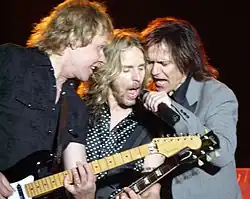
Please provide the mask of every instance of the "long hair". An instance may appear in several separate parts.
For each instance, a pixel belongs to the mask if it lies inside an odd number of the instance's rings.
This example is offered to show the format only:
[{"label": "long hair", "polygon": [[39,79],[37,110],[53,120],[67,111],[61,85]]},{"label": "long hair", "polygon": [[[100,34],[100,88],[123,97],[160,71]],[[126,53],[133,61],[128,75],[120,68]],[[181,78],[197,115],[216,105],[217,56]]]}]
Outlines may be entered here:
[{"label": "long hair", "polygon": [[198,81],[203,81],[210,77],[218,78],[218,71],[208,63],[208,58],[202,43],[201,39],[196,30],[189,22],[171,17],[166,17],[164,18],[157,18],[150,23],[146,29],[142,31],[143,43],[146,49],[153,45],[159,45],[163,42],[169,46],[171,55],[178,68],[182,73],[186,74],[191,73],[194,78]]},{"label": "long hair", "polygon": [[104,34],[113,32],[113,27],[112,22],[109,16],[106,12],[106,8],[102,4],[95,2],[90,2],[86,0],[67,0],[55,7],[50,14],[50,15],[42,19],[40,23],[36,24],[33,30],[31,35],[27,41],[27,47],[37,47],[41,50],[46,52],[49,54],[60,54],[65,48],[69,46],[74,48],[78,47],[82,47],[88,45],[92,40],[95,35],[100,34]]},{"label": "long hair", "polygon": [[99,116],[101,109],[104,105],[104,104],[109,102],[108,101],[109,89],[112,83],[119,75],[123,71],[123,67],[121,63],[121,54],[123,51],[133,47],[136,47],[141,50],[144,55],[144,50],[140,38],[140,34],[134,29],[116,29],[110,42],[104,50],[104,52],[106,59],[106,64],[98,69],[94,74],[91,79],[91,85],[88,91],[87,97],[85,97],[87,105],[91,107],[91,114],[95,120]]}]

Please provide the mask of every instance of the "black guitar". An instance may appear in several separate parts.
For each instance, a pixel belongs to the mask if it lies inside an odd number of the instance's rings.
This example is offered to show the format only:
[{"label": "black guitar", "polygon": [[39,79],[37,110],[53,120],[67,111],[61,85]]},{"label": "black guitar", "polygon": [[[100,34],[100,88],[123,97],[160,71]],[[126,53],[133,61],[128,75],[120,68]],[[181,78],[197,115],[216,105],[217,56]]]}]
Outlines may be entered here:
[{"label": "black guitar", "polygon": [[[212,158],[208,155],[213,152],[214,152],[216,157],[220,156],[219,155],[219,153],[215,150],[219,149],[219,141],[216,135],[211,131],[201,137],[202,142],[202,146],[197,150],[190,149],[188,148],[185,150],[167,159],[166,159],[165,163],[154,169],[152,172],[148,173],[130,185],[128,187],[132,189],[136,194],[140,194],[142,193],[154,184],[164,177],[171,173],[182,165],[185,164],[190,164],[197,163],[197,166],[203,166],[205,161],[209,162]],[[120,193],[114,194],[113,193],[113,198],[115,198],[120,195],[123,191],[118,192]]]}]

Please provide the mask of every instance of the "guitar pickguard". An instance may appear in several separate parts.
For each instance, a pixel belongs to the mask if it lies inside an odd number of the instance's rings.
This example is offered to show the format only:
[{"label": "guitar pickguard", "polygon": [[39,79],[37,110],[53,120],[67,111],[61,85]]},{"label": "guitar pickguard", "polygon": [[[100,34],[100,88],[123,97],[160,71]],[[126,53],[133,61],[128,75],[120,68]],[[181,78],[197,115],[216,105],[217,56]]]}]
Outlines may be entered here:
[{"label": "guitar pickguard", "polygon": [[33,176],[29,176],[24,179],[20,181],[13,183],[11,183],[12,188],[13,187],[15,191],[13,192],[12,196],[8,197],[8,199],[30,199],[27,195],[25,189],[25,184],[26,184],[30,183],[34,181],[34,177]]}]

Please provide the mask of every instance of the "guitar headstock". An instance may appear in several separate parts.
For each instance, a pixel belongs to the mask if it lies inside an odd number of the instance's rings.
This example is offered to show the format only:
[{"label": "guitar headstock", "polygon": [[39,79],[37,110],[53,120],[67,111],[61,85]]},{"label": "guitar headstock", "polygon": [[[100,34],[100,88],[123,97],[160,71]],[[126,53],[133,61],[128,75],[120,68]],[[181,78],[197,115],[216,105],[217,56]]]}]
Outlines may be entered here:
[{"label": "guitar headstock", "polygon": [[[151,172],[146,174],[128,186],[137,194],[141,194],[142,193],[165,176],[170,173],[179,166],[183,163],[190,163],[194,162],[198,160],[198,165],[200,161],[201,162],[200,158],[211,157],[207,155],[212,152],[216,152],[219,147],[219,141],[216,135],[211,131],[202,136],[203,137],[197,136],[183,136],[179,137],[157,138],[153,139],[153,145],[156,145],[159,152],[169,157],[173,155],[173,157],[166,159],[165,163],[156,168]],[[125,191],[124,190],[120,190],[111,197],[115,198]]]},{"label": "guitar headstock", "polygon": [[201,142],[201,147],[198,149],[188,149],[187,151],[180,155],[181,159],[181,163],[192,163],[196,161],[197,161],[199,166],[201,166],[204,164],[204,160],[208,162],[212,160],[212,158],[209,154],[214,153],[214,156],[218,158],[219,154],[216,150],[220,148],[218,137],[212,132],[214,131],[211,131],[200,137],[202,144]]},{"label": "guitar headstock", "polygon": [[202,142],[199,136],[179,136],[181,137],[176,137],[158,138],[154,138],[152,141],[153,144],[156,145],[158,152],[167,157],[170,157],[184,149],[187,148],[195,150],[200,148],[202,144]]}]

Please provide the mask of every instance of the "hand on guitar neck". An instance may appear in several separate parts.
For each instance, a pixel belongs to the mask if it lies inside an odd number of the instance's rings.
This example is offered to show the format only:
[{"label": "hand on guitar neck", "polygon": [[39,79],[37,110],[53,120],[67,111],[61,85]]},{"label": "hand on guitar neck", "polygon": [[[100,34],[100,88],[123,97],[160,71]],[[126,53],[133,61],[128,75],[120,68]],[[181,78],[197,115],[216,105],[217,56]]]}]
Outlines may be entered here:
[{"label": "hand on guitar neck", "polygon": [[93,173],[89,164],[87,163],[82,164],[78,162],[77,164],[77,168],[72,169],[72,172],[74,184],[71,184],[70,176],[68,175],[67,174],[64,180],[64,187],[72,194],[73,194],[75,199],[93,199],[95,198],[96,184],[95,186],[96,178]]},{"label": "hand on guitar neck", "polygon": [[[73,195],[75,199],[94,199],[95,197],[96,186],[95,185],[96,179],[91,169],[91,166],[87,163],[82,164],[78,162],[77,164],[77,168],[72,169],[70,174],[65,175],[65,177],[63,183],[64,187]],[[16,184],[14,183],[10,184],[6,177],[0,172],[0,199],[6,198],[15,199],[19,199],[26,198],[24,194],[24,197],[20,196],[20,194],[12,194],[18,190],[13,189],[12,186]]]}]

